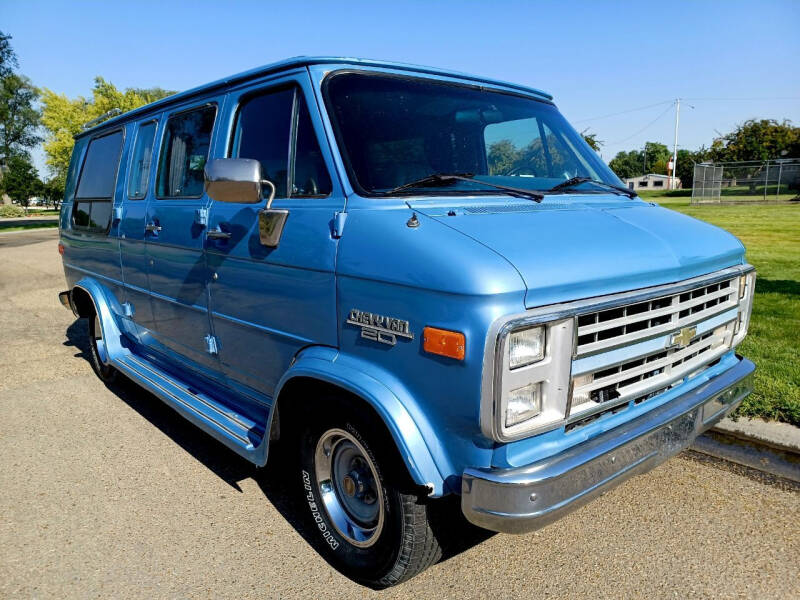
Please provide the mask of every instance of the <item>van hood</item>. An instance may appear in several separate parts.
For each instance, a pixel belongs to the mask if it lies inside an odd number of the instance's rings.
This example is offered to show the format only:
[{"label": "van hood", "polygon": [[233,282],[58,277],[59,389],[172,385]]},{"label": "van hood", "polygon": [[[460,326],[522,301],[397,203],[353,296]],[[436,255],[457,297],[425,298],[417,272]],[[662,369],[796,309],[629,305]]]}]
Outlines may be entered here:
[{"label": "van hood", "polygon": [[497,202],[467,203],[457,206],[444,206],[424,201],[408,202],[411,208],[456,230],[500,254],[518,270],[525,284],[527,308],[679,281],[743,263],[744,248],[737,238],[722,229],[670,210],[639,200],[620,200],[615,197],[558,196],[545,198],[542,204]]}]

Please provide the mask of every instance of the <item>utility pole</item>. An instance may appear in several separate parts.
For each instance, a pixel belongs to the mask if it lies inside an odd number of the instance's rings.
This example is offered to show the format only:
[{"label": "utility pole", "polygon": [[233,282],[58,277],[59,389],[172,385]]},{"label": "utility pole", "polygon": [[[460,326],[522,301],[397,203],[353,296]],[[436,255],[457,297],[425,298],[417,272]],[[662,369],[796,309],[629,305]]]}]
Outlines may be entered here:
[{"label": "utility pole", "polygon": [[648,143],[646,141],[644,145],[643,167],[643,175],[647,174],[646,166],[647,162],[646,163],[647,158],[646,154],[647,150],[647,147]]},{"label": "utility pole", "polygon": [[680,103],[682,99],[678,98],[676,100],[676,116],[675,123],[674,146],[672,162],[672,168],[670,172],[669,189],[675,189],[674,186],[675,173],[677,165],[678,132],[679,126]]}]

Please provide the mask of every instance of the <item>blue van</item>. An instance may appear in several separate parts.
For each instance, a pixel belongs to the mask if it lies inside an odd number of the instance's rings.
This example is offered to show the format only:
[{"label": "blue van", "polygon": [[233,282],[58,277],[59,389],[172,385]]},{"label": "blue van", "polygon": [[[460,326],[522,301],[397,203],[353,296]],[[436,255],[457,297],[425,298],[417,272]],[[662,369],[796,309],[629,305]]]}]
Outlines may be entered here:
[{"label": "blue van", "polygon": [[457,495],[465,519],[488,530],[520,534],[545,525],[634,474],[642,473],[676,453],[738,405],[751,390],[754,365],[734,352],[747,332],[756,277],[738,240],[720,229],[641,200],[628,190],[562,117],[549,94],[528,87],[426,67],[344,58],[295,58],[220,80],[100,122],[76,137],[60,221],[60,245],[68,288],[60,301],[89,324],[92,367],[105,383],[122,374],[145,388],[217,440],[260,467],[266,463],[272,443],[292,448],[296,493],[331,561],[349,577],[378,589],[404,581],[434,563],[442,554],[430,513],[443,497]]}]

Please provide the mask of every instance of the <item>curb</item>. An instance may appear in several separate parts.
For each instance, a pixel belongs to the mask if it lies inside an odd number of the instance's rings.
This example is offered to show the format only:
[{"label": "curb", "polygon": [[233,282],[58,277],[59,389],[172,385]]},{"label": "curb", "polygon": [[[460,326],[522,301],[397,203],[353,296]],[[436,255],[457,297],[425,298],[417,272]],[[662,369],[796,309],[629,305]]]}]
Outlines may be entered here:
[{"label": "curb", "polygon": [[692,444],[691,449],[707,455],[751,468],[796,482],[800,482],[800,428],[784,423],[767,422],[757,419],[741,419],[734,421],[726,418],[700,437]]}]

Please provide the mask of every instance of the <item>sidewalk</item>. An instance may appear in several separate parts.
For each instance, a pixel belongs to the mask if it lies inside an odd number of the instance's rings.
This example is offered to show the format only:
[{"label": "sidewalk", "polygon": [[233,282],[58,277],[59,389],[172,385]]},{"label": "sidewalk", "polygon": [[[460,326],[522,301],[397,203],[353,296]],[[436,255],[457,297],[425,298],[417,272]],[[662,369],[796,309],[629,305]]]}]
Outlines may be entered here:
[{"label": "sidewalk", "polygon": [[692,447],[693,450],[800,483],[800,428],[786,423],[770,422],[759,419],[740,418],[736,421],[726,418],[705,434],[697,439]]}]

